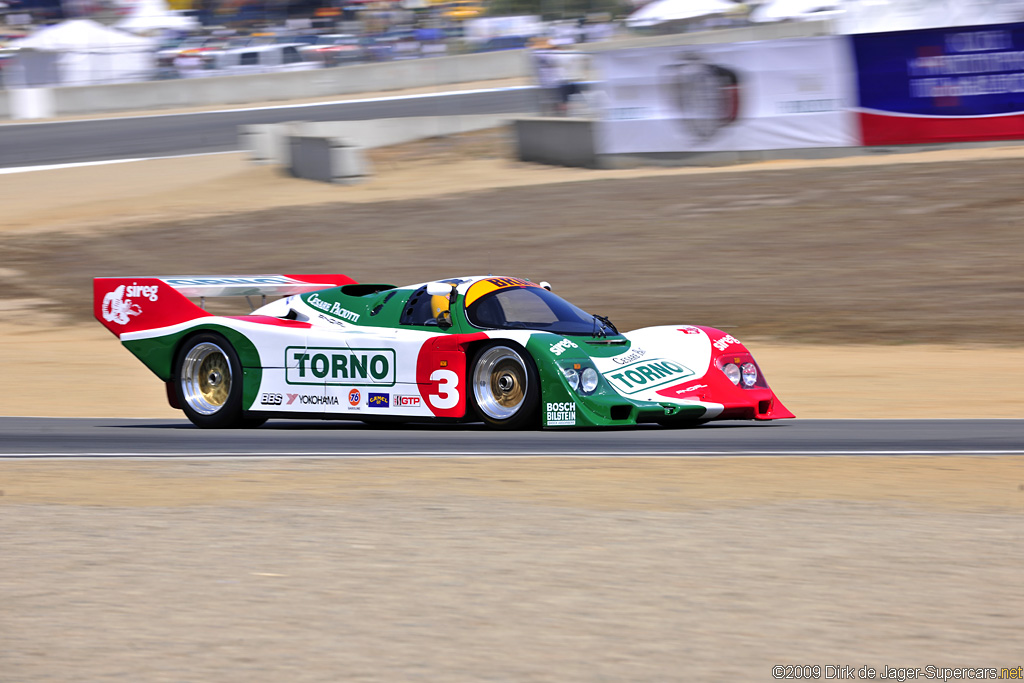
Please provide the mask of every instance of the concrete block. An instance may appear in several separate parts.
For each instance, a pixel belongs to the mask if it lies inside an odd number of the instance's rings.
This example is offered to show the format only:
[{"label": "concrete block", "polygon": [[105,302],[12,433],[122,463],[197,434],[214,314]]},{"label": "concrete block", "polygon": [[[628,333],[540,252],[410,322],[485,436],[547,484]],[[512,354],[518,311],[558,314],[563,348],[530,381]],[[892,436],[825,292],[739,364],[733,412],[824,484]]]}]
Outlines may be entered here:
[{"label": "concrete block", "polygon": [[514,128],[519,160],[528,162],[588,168],[600,168],[595,145],[596,128],[597,122],[591,119],[579,119],[555,117],[518,118],[514,122]]},{"label": "concrete block", "polygon": [[273,164],[289,166],[291,157],[289,135],[301,134],[302,122],[286,122],[277,124],[255,124],[239,126],[238,137],[240,147],[248,152],[250,161],[259,164]]},{"label": "concrete block", "polygon": [[55,108],[52,88],[15,88],[7,91],[10,98],[11,118],[18,119],[50,118],[55,115]]},{"label": "concrete block", "polygon": [[291,162],[288,170],[296,177],[330,183],[350,184],[362,181],[370,172],[370,165],[362,148],[348,145],[339,139],[317,136],[291,135],[289,139]]},{"label": "concrete block", "polygon": [[505,126],[514,114],[484,114],[457,116],[413,117],[359,121],[306,122],[291,122],[276,124],[261,124],[240,126],[238,132],[240,146],[247,151],[251,162],[262,164],[276,164],[290,167],[293,146],[290,139],[294,137],[317,137],[331,139],[337,144],[352,148],[367,149],[405,143],[410,141]]}]

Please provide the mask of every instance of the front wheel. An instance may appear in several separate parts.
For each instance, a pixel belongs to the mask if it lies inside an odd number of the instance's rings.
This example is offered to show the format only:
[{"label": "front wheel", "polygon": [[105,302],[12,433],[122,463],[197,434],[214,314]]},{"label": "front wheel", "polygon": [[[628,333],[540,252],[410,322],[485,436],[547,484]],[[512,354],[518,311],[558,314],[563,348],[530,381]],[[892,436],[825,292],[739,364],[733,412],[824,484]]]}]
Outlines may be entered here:
[{"label": "front wheel", "polygon": [[242,394],[242,369],[237,354],[227,340],[218,334],[203,333],[190,338],[181,348],[176,358],[174,384],[179,405],[192,423],[201,428],[231,428],[262,425],[262,419],[251,420],[243,417]]},{"label": "front wheel", "polygon": [[488,426],[499,429],[518,429],[538,426],[540,395],[539,376],[532,358],[519,345],[509,342],[497,342],[481,348],[475,356],[471,365],[471,387],[470,398],[473,408]]}]

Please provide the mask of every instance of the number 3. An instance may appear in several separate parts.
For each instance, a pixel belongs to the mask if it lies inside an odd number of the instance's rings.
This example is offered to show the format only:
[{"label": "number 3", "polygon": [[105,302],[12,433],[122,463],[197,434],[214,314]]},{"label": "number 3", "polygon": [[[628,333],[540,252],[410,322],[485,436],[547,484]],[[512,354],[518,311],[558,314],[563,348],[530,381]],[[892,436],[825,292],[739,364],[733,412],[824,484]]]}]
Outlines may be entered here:
[{"label": "number 3", "polygon": [[439,369],[433,372],[430,376],[430,380],[439,382],[438,390],[438,394],[430,394],[428,397],[431,404],[438,409],[450,409],[456,407],[459,402],[460,396],[457,389],[459,382],[459,377],[453,370]]}]

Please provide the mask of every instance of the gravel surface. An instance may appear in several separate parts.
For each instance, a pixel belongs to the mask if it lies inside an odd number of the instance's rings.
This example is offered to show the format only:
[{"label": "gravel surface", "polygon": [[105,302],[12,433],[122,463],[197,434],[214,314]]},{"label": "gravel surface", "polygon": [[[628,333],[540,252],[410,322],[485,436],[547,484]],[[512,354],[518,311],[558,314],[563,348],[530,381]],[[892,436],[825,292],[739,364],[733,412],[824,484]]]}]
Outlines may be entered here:
[{"label": "gravel surface", "polygon": [[99,463],[2,463],[0,629],[0,680],[6,681],[768,681],[774,664],[916,667],[1020,665],[1019,634],[1024,627],[1024,522],[1024,458],[946,458],[640,460],[469,460]]}]

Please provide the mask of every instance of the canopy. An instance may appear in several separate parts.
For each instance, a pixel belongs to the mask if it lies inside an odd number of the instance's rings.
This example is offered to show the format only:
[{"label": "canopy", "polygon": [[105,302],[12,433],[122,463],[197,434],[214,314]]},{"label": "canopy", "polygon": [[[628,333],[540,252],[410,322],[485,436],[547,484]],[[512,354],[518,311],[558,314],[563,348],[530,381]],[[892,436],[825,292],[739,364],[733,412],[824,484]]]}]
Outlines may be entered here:
[{"label": "canopy", "polygon": [[130,14],[115,25],[118,29],[136,32],[144,32],[165,30],[180,31],[189,31],[197,29],[201,26],[198,20],[193,17],[183,16],[170,11],[167,3],[163,0],[139,0],[133,4],[133,8]]},{"label": "canopy", "polygon": [[14,86],[79,85],[145,80],[152,74],[154,61],[154,41],[110,28],[88,19],[75,19],[44,28],[25,38],[12,42],[10,46],[17,49],[12,70],[10,84]]},{"label": "canopy", "polygon": [[151,40],[104,26],[90,19],[73,19],[51,26],[43,28],[25,38],[11,42],[10,47],[47,52],[91,51],[113,52],[140,51],[151,49],[155,46]]},{"label": "canopy", "polygon": [[689,20],[709,16],[728,14],[737,11],[737,3],[727,0],[656,0],[628,16],[625,21],[627,26],[635,28],[650,26],[675,21]]},{"label": "canopy", "polygon": [[749,16],[751,21],[759,23],[790,20],[800,21],[822,19],[833,17],[844,11],[840,0],[771,0],[755,8]]}]

